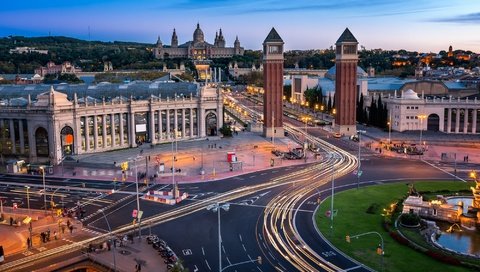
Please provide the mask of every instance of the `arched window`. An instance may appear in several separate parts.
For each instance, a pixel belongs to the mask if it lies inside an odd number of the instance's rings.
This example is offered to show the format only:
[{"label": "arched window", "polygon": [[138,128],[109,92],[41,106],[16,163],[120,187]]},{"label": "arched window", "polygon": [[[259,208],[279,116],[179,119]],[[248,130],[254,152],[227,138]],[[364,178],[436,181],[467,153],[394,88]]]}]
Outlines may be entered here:
[{"label": "arched window", "polygon": [[217,134],[217,119],[216,115],[212,112],[211,112],[207,114],[206,119],[206,132],[207,136],[216,136]]},{"label": "arched window", "polygon": [[62,152],[62,156],[68,155],[72,155],[74,152],[74,136],[73,129],[69,126],[65,126],[61,131],[61,140]]},{"label": "arched window", "polygon": [[42,127],[40,127],[36,130],[35,134],[36,148],[36,152],[38,157],[48,157],[49,155],[49,148],[48,133],[46,129]]}]

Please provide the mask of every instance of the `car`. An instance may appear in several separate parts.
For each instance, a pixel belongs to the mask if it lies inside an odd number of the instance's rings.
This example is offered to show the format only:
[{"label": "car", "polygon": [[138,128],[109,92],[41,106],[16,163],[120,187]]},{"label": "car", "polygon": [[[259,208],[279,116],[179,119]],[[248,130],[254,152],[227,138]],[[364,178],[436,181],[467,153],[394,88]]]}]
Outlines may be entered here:
[{"label": "car", "polygon": [[341,138],[342,136],[343,135],[339,133],[335,133],[334,132],[333,137],[337,138]]}]

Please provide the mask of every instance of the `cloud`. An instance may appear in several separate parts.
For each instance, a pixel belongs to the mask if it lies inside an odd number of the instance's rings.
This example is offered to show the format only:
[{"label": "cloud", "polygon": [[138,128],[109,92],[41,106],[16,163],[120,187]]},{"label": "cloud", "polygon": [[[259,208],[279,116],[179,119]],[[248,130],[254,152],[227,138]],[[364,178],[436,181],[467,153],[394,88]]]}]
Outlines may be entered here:
[{"label": "cloud", "polygon": [[459,15],[454,17],[442,18],[431,20],[434,22],[444,22],[459,23],[476,24],[480,24],[480,12],[478,13],[474,13]]}]

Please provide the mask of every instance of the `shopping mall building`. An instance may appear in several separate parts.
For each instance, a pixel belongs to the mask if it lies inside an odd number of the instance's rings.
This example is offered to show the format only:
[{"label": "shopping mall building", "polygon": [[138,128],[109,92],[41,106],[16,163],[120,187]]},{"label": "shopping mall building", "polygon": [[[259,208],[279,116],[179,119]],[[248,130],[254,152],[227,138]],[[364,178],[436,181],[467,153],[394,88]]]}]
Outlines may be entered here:
[{"label": "shopping mall building", "polygon": [[184,140],[215,136],[223,124],[223,98],[220,90],[213,86],[201,86],[195,83],[159,81],[149,82],[142,81],[123,84],[102,83],[95,85],[82,84],[78,85],[59,84],[54,86],[44,85],[29,85],[25,86],[11,85],[0,86],[0,148],[2,155],[2,160],[7,158],[24,159],[31,163],[50,161],[54,164],[58,164],[65,157],[79,154],[101,152],[118,149],[131,148],[145,143],[154,144],[169,142],[175,139]]}]

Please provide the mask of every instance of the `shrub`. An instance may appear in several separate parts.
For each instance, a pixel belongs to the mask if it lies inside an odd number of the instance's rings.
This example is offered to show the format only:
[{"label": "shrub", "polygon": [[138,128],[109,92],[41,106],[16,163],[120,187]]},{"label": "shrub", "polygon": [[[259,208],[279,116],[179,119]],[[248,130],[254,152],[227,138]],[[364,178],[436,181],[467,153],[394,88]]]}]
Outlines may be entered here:
[{"label": "shrub", "polygon": [[429,250],[425,253],[429,256],[435,259],[448,264],[455,265],[461,265],[461,262],[456,258],[452,256],[441,253],[436,251],[430,250]]},{"label": "shrub", "polygon": [[377,214],[379,212],[380,206],[379,204],[375,203],[372,204],[367,208],[366,213],[373,214]]},{"label": "shrub", "polygon": [[420,222],[420,218],[417,214],[413,213],[410,213],[406,214],[402,214],[400,218],[400,222],[404,225],[407,226],[418,226],[418,225]]}]

